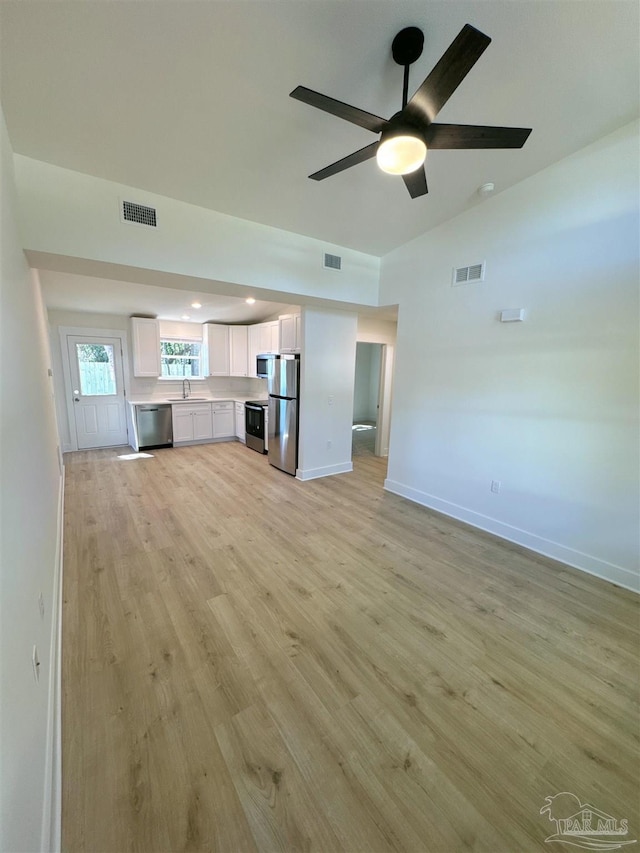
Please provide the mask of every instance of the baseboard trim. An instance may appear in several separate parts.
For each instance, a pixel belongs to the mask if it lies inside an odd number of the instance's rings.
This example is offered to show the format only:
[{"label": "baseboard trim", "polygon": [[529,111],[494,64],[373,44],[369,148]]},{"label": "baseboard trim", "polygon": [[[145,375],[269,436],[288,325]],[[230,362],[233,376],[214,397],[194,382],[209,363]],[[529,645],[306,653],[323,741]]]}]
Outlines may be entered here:
[{"label": "baseboard trim", "polygon": [[54,573],[49,671],[48,713],[44,797],[41,836],[41,853],[59,853],[61,845],[62,780],[61,776],[62,758],[61,725],[61,673],[62,611],[63,549],[64,513],[64,493],[65,471],[63,466],[60,478],[58,504],[56,561]]},{"label": "baseboard trim", "polygon": [[296,474],[297,479],[304,481],[320,478],[337,474],[348,473],[353,470],[353,465],[351,461],[334,465],[311,469],[297,469]]},{"label": "baseboard trim", "polygon": [[635,592],[640,592],[640,576],[628,569],[616,565],[499,521],[495,519],[387,478],[384,483],[385,490],[507,540],[540,554]]}]

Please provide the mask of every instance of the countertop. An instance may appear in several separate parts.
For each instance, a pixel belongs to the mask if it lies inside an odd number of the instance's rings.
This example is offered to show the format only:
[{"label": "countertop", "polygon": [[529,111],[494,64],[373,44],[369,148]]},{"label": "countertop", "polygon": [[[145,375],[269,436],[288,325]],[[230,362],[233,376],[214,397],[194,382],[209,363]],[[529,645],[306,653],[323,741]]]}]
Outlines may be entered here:
[{"label": "countertop", "polygon": [[235,402],[244,403],[248,401],[261,400],[268,403],[268,396],[259,393],[249,394],[241,394],[230,392],[229,394],[223,395],[199,395],[194,392],[190,398],[184,399],[134,399],[127,400],[131,406],[141,405],[160,404],[181,405],[185,403],[226,402]]}]

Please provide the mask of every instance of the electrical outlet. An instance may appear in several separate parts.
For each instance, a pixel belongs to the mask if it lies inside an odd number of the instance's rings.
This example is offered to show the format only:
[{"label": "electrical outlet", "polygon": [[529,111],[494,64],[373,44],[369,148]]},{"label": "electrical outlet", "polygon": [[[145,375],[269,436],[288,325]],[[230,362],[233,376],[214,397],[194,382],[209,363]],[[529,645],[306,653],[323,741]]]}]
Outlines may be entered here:
[{"label": "electrical outlet", "polygon": [[35,682],[39,684],[39,674],[40,662],[39,660],[37,646],[34,644],[32,654],[32,663]]},{"label": "electrical outlet", "polygon": [[328,398],[328,405],[331,406],[333,405],[334,401],[334,396],[332,395],[331,394]]},{"label": "electrical outlet", "polygon": [[491,486],[491,492],[496,494],[500,493],[501,487],[501,481],[493,480],[492,479]]},{"label": "electrical outlet", "polygon": [[327,449],[331,449],[332,447],[332,442],[331,440],[327,440]]},{"label": "electrical outlet", "polygon": [[41,619],[44,619],[45,613],[44,599],[43,596],[42,592],[40,592],[38,598],[38,602],[40,615]]}]

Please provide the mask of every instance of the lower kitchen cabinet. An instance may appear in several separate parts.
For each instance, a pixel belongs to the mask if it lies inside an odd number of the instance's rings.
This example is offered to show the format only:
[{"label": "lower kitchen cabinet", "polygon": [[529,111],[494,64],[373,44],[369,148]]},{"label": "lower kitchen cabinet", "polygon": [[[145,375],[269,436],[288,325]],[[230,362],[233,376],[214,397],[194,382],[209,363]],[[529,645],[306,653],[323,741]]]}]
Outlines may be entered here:
[{"label": "lower kitchen cabinet", "polygon": [[227,402],[212,403],[213,438],[235,437],[235,428],[234,401]]},{"label": "lower kitchen cabinet", "polygon": [[240,441],[244,442],[246,441],[245,422],[245,409],[243,403],[235,402],[235,435]]},{"label": "lower kitchen cabinet", "polygon": [[173,438],[174,444],[189,441],[205,440],[213,438],[212,407],[210,403],[191,404],[181,404],[172,406]]},{"label": "lower kitchen cabinet", "polygon": [[245,443],[245,412],[244,403],[229,400],[203,403],[176,403],[172,407],[173,441],[174,445],[198,442],[213,441],[221,439],[238,439]]}]

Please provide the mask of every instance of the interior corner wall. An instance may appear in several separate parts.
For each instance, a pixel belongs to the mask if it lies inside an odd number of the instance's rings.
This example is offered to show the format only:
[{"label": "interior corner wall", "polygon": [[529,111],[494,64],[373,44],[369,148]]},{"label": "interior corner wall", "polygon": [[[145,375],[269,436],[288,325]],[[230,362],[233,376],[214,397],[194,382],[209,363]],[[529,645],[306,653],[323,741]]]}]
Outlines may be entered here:
[{"label": "interior corner wall", "polygon": [[357,321],[357,315],[346,312],[304,308],[302,314],[302,334],[300,428],[298,478],[305,480],[352,471],[352,427]]},{"label": "interior corner wall", "polygon": [[[387,255],[382,262],[381,299],[400,303],[387,489],[577,567],[633,589],[640,589],[638,567],[639,513],[639,345],[638,338],[639,226],[638,124],[634,122]],[[453,267],[487,261],[485,282],[451,287]],[[525,322],[500,323],[500,311],[524,307]],[[491,491],[492,480],[501,483],[499,494]]]},{"label": "interior corner wall", "polygon": [[[0,264],[0,461],[0,645],[2,660],[0,683],[0,849],[4,851],[34,851],[52,847],[47,825],[52,801],[53,697],[56,680],[54,663],[57,632],[57,572],[59,568],[59,515],[62,483],[53,403],[46,321],[37,275],[33,277],[26,263],[17,227],[12,152],[3,115],[0,130],[1,259]],[[40,662],[38,683],[33,676],[32,651],[36,644]],[[43,593],[44,615],[40,616],[38,594]]]}]

